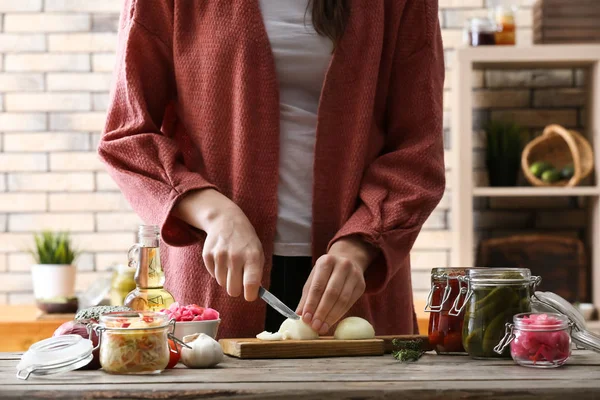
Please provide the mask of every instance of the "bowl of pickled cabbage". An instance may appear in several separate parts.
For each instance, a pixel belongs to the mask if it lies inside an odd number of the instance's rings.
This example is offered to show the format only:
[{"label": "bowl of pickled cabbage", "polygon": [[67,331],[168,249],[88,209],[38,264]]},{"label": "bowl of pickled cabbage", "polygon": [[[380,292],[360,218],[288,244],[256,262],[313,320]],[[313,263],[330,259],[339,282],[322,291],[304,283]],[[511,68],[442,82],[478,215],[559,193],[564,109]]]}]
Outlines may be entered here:
[{"label": "bowl of pickled cabbage", "polygon": [[160,311],[168,317],[168,319],[176,320],[174,336],[182,341],[184,336],[203,333],[215,339],[217,335],[219,326],[221,321],[220,315],[215,309],[202,307],[194,304],[182,306],[178,303],[174,303],[168,308]]}]

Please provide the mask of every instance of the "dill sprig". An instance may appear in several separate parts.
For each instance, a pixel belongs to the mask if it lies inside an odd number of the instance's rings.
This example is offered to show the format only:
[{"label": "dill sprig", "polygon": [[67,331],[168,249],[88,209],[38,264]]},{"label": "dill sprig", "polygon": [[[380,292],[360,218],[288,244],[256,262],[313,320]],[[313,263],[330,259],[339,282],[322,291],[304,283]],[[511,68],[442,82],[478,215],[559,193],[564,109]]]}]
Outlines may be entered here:
[{"label": "dill sprig", "polygon": [[394,339],[392,343],[395,349],[392,353],[392,356],[396,359],[402,362],[413,361],[417,361],[425,353],[422,349],[422,339],[414,340],[404,340]]}]

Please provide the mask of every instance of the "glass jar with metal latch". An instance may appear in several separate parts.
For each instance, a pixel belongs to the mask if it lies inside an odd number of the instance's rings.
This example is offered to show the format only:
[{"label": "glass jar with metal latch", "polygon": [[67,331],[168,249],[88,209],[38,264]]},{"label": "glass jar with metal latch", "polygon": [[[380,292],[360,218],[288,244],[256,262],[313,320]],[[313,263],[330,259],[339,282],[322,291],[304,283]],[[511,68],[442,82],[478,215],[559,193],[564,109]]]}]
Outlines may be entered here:
[{"label": "glass jar with metal latch", "polygon": [[555,313],[524,313],[513,316],[513,323],[506,324],[506,333],[500,342],[493,350],[501,355],[510,344],[510,355],[517,364],[528,367],[541,368],[552,368],[562,366],[569,358],[571,354],[571,339],[570,332],[573,325],[566,315]]},{"label": "glass jar with metal latch", "polygon": [[90,338],[92,328],[98,335],[98,344],[94,346],[92,340],[73,334],[49,338],[34,344],[22,357],[17,367],[17,378],[26,380],[32,375],[45,375],[69,372],[83,367],[92,361],[94,351],[99,349],[100,364],[105,372],[115,374],[149,374],[162,372],[168,365],[170,352],[176,351],[169,346],[169,338],[184,347],[190,347],[173,336],[175,320],[169,320],[167,315],[153,312],[118,312],[101,315],[99,324],[87,325]]},{"label": "glass jar with metal latch", "polygon": [[457,310],[458,305],[456,301],[459,295],[461,288],[458,277],[464,277],[467,269],[455,268],[433,268],[431,271],[431,288],[429,293],[424,311],[430,313],[428,332],[429,342],[434,348],[437,354],[466,354],[462,342],[463,312]]},{"label": "glass jar with metal latch", "polygon": [[170,348],[168,340],[172,337],[176,321],[169,319],[167,315],[153,312],[118,312],[101,315],[99,323],[93,326],[99,338],[100,354],[100,363],[104,372],[116,374],[149,374],[160,373],[167,367],[171,352],[178,351]]},{"label": "glass jar with metal latch", "polygon": [[466,290],[461,290],[461,295],[457,298],[458,311],[464,311],[462,338],[464,348],[472,358],[481,359],[502,357],[510,358],[510,353],[507,348],[500,354],[494,351],[495,346],[499,343],[505,333],[505,324],[512,322],[515,315],[531,311],[530,299],[531,295],[541,280],[540,276],[531,276],[530,269],[520,268],[482,268],[469,270],[465,276],[458,279],[466,285]]}]

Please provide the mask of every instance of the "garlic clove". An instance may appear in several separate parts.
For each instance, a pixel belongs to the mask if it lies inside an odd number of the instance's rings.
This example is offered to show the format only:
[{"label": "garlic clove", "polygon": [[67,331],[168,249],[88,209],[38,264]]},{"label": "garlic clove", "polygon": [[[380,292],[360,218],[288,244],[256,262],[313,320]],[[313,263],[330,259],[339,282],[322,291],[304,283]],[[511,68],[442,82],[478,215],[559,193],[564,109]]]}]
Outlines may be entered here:
[{"label": "garlic clove", "polygon": [[211,337],[203,333],[198,334],[188,335],[183,337],[183,342],[187,344],[190,348],[183,346],[181,352],[181,360],[188,368],[206,368],[214,366],[221,362],[224,357],[223,351],[219,343]]}]

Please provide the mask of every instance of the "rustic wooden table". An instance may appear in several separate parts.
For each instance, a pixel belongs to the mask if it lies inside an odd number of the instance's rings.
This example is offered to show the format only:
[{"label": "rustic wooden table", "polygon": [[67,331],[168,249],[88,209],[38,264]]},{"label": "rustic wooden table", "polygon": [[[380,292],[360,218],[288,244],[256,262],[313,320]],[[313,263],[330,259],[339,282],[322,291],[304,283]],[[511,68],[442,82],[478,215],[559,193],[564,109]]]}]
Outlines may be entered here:
[{"label": "rustic wooden table", "polygon": [[576,350],[568,365],[560,368],[543,370],[520,367],[509,360],[475,360],[461,356],[438,356],[428,353],[416,363],[400,363],[390,356],[350,358],[266,360],[243,360],[228,358],[216,368],[199,370],[177,368],[154,376],[125,376],[109,375],[99,371],[79,371],[53,376],[33,376],[27,381],[19,381],[15,376],[19,353],[0,353],[0,398],[43,399],[88,399],[92,398],[111,399],[136,398],[163,399],[228,398],[251,399],[392,399],[400,398],[443,399],[505,398],[520,399],[600,399],[600,354]]}]

